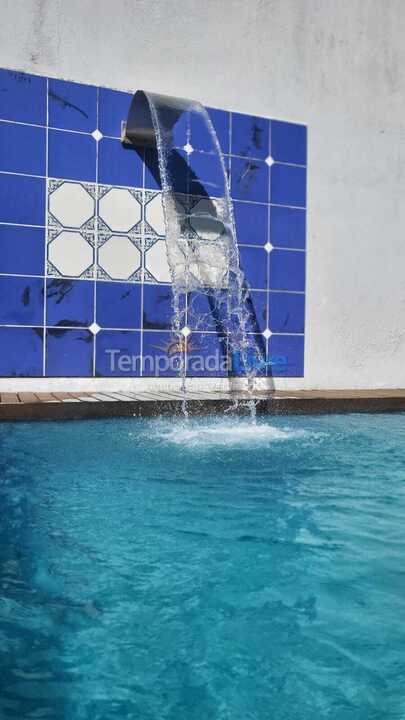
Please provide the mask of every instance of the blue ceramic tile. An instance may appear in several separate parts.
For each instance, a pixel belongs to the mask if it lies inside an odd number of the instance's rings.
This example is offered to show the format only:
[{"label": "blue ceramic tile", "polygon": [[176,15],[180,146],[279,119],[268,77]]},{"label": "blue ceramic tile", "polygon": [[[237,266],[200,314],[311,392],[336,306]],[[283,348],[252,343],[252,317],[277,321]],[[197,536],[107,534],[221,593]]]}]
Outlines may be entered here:
[{"label": "blue ceramic tile", "polygon": [[269,327],[272,332],[281,333],[303,333],[305,322],[305,296],[301,294],[270,292],[269,297]]},{"label": "blue ceramic tile", "polygon": [[99,182],[112,185],[118,185],[130,187],[142,187],[142,182],[143,172],[142,161],[137,151],[132,148],[124,147],[119,140],[107,138],[103,138],[99,143]]},{"label": "blue ceramic tile", "polygon": [[[192,113],[190,127],[191,130],[190,139],[191,146],[196,150],[207,152],[215,152],[216,148],[210,132],[203,118],[198,113]],[[223,154],[229,154],[229,141],[230,113],[226,111],[211,108],[207,108],[210,119],[213,125]]]},{"label": "blue ceramic tile", "polygon": [[271,206],[270,211],[270,241],[274,247],[280,247],[305,249],[306,241],[306,212],[300,209],[277,206]]},{"label": "blue ceramic tile", "polygon": [[0,70],[0,118],[8,120],[44,125],[46,124],[46,78],[33,76],[23,73],[10,70]]},{"label": "blue ceramic tile", "polygon": [[145,176],[144,181],[146,189],[155,190],[161,190],[161,183],[157,151],[153,149],[146,149],[144,153],[145,165],[144,163],[145,171]]},{"label": "blue ceramic tile", "polygon": [[0,170],[8,172],[19,173],[24,173],[44,176],[46,173],[46,130],[42,128],[25,125],[20,125],[12,123],[0,123]]},{"label": "blue ceramic tile", "polygon": [[271,123],[271,154],[273,159],[284,162],[300,164],[306,165],[307,153],[307,128],[303,125],[273,120]]},{"label": "blue ceramic tile", "polygon": [[142,360],[143,366],[143,375],[147,377],[173,377],[179,375],[179,347],[176,340],[170,332],[148,331],[143,331],[143,356]]},{"label": "blue ceramic tile", "polygon": [[101,330],[96,337],[96,375],[104,377],[132,377],[139,376],[141,367],[140,340],[141,333],[136,331],[125,331]]},{"label": "blue ceramic tile", "polygon": [[232,142],[231,153],[234,155],[246,156],[264,159],[268,157],[269,153],[269,131],[270,123],[268,119],[242,114],[232,113]]},{"label": "blue ceramic tile", "polygon": [[42,275],[44,271],[45,233],[44,228],[34,228],[19,226],[0,225],[0,273],[9,274],[32,275]]},{"label": "blue ceramic tile", "polygon": [[88,377],[92,376],[93,368],[93,336],[90,331],[79,329],[75,330],[56,328],[46,330],[46,375],[53,377]]},{"label": "blue ceramic tile", "polygon": [[269,167],[265,162],[249,159],[232,158],[231,169],[231,194],[233,199],[245,200],[250,201],[268,203],[269,185]]},{"label": "blue ceramic tile", "polygon": [[170,285],[153,285],[145,284],[143,290],[143,330],[151,329],[162,330],[170,329],[173,317],[173,297],[172,290]]},{"label": "blue ceramic tile", "polygon": [[42,375],[43,357],[43,328],[10,328],[0,327],[0,376],[7,377],[36,377]]},{"label": "blue ceramic tile", "polygon": [[228,362],[226,337],[213,333],[213,334],[194,332],[187,338],[186,368],[187,376],[194,377],[222,377],[228,375]]},{"label": "blue ceramic tile", "polygon": [[190,169],[189,184],[189,190],[192,195],[199,195],[215,197],[224,196],[225,192],[225,181],[222,167],[217,155],[198,152],[194,152],[189,155],[188,161]]},{"label": "blue ceramic tile", "polygon": [[14,175],[0,174],[0,222],[22,224],[45,225],[45,179]]},{"label": "blue ceramic tile", "polygon": [[49,130],[48,158],[48,172],[51,177],[86,181],[93,182],[96,180],[96,142],[90,135],[54,130]]},{"label": "blue ceramic tile", "polygon": [[33,325],[43,325],[44,292],[43,291],[44,283],[43,278],[15,277],[0,276],[0,324]]},{"label": "blue ceramic tile", "polygon": [[234,201],[233,205],[237,237],[238,243],[253,245],[265,245],[268,240],[268,216],[269,210],[268,206],[251,203]]},{"label": "blue ceramic tile", "polygon": [[214,127],[223,154],[228,154],[230,151],[230,114],[228,111],[211,108],[207,108],[209,115]]},{"label": "blue ceramic tile", "polygon": [[128,113],[132,99],[132,94],[115,90],[104,88],[99,88],[99,130],[105,135],[121,138],[121,122],[127,120]]},{"label": "blue ceramic tile", "polygon": [[282,290],[305,291],[305,252],[296,251],[272,250],[270,257],[270,270],[269,287],[273,290]]},{"label": "blue ceramic tile", "polygon": [[266,341],[261,334],[252,334],[248,336],[249,342],[248,346],[243,354],[235,348],[230,347],[230,366],[231,370],[230,375],[238,377],[245,377],[249,371],[254,370],[256,375],[263,376],[267,375],[266,354]]},{"label": "blue ceramic tile", "polygon": [[245,279],[249,287],[256,289],[267,289],[267,265],[268,255],[265,249],[241,246],[239,247],[240,261],[240,265],[245,277]]},{"label": "blue ceramic tile", "polygon": [[276,164],[271,166],[271,202],[275,204],[295,206],[302,207],[306,207],[306,172],[305,168]]},{"label": "blue ceramic tile", "polygon": [[190,293],[188,299],[187,320],[187,324],[190,329],[202,331],[210,331],[225,332],[225,328],[228,308],[227,303],[227,292],[225,289],[222,293],[218,292],[214,294],[207,290],[207,292],[194,292]]},{"label": "blue ceramic tile", "polygon": [[250,313],[249,328],[249,332],[258,333],[262,333],[268,326],[267,320],[268,316],[268,311],[267,307],[268,299],[268,293],[265,291],[250,291],[246,301],[246,307]]},{"label": "blue ceramic tile", "polygon": [[269,360],[272,364],[271,368],[273,377],[302,377],[304,374],[304,336],[274,335],[269,339]]},{"label": "blue ceramic tile", "polygon": [[79,281],[57,278],[53,279],[47,278],[47,295],[46,324],[49,326],[70,327],[81,326],[87,327],[93,323],[94,313],[94,283],[90,281]]},{"label": "blue ceramic tile", "polygon": [[50,79],[49,84],[49,126],[57,128],[87,132],[91,133],[97,128],[97,87],[67,81]]},{"label": "blue ceramic tile", "polygon": [[[182,148],[188,141],[190,133],[190,113],[186,112],[182,112],[178,117],[175,123],[171,126],[172,143],[173,147]],[[164,115],[163,115],[162,119],[165,120]]]},{"label": "blue ceramic tile", "polygon": [[118,282],[114,283],[106,282],[98,282],[96,288],[96,321],[101,327],[106,328],[139,329],[141,325],[141,289],[140,285]]}]

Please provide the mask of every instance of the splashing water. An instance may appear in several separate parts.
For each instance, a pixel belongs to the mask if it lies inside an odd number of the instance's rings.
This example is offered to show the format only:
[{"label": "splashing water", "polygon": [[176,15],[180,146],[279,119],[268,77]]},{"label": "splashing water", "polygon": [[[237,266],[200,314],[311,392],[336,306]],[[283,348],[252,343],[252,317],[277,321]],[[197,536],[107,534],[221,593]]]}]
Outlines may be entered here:
[{"label": "splashing water", "polygon": [[[224,161],[216,133],[206,109],[199,103],[187,100],[173,100],[146,93],[156,138],[166,231],[167,256],[172,282],[174,311],[172,329],[176,346],[179,350],[179,374],[182,380],[183,412],[187,415],[186,381],[190,331],[189,324],[200,330],[206,318],[198,309],[202,295],[208,300],[210,320],[219,338],[221,349],[231,366],[228,371],[247,376],[248,392],[252,395],[257,369],[265,365],[265,353],[253,336],[255,320],[253,309],[240,267],[232,205]],[[180,148],[176,142],[181,132],[184,142],[184,128],[187,142]],[[252,417],[255,417],[256,406],[252,397],[249,402]],[[192,147],[191,142],[197,135],[201,149]]]}]

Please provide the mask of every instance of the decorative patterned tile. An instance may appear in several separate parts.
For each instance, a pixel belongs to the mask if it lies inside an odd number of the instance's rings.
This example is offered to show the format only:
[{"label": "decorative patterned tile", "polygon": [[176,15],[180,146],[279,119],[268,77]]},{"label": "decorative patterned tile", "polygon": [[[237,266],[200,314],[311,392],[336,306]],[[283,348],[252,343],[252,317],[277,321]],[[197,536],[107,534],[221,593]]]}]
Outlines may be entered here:
[{"label": "decorative patterned tile", "polygon": [[44,128],[22,125],[6,122],[0,123],[0,170],[8,172],[21,173],[44,176],[46,173],[46,132]]},{"label": "decorative patterned tile", "polygon": [[47,269],[48,275],[59,277],[84,277],[89,278],[94,276],[94,235],[89,232],[68,231],[66,230],[60,231],[51,227],[48,231],[48,237],[47,256],[48,260]]},{"label": "decorative patterned tile", "polygon": [[156,240],[153,238],[146,238],[145,243],[145,282],[152,282],[171,283],[171,275],[168,263],[167,256],[166,244],[165,240]]},{"label": "decorative patterned tile", "polygon": [[126,235],[103,234],[99,234],[97,249],[97,276],[99,279],[124,280],[141,280],[141,265],[142,255],[141,251],[142,245],[141,239]]},{"label": "decorative patterned tile", "polygon": [[48,226],[53,226],[67,228],[74,228],[94,231],[95,209],[95,186],[87,183],[79,183],[49,179],[48,184]]},{"label": "decorative patterned tile", "polygon": [[142,191],[133,189],[115,188],[100,186],[99,189],[98,214],[99,220],[98,224],[100,230],[122,233],[134,232],[138,229],[142,219]]},{"label": "decorative patterned tile", "polygon": [[[92,377],[95,358],[97,375],[138,376],[142,366],[110,368],[108,351],[139,355],[141,347],[153,363],[142,374],[177,375],[175,364],[156,369],[156,361],[178,360],[186,349],[189,374],[217,376],[221,370],[189,366],[193,354],[208,356],[220,348],[227,318],[228,290],[228,237],[222,221],[223,211],[218,199],[224,192],[223,166],[214,153],[215,143],[198,115],[185,113],[176,120],[172,135],[176,149],[169,168],[177,198],[177,213],[181,215],[179,239],[171,251],[179,279],[188,274],[188,296],[180,299],[186,330],[180,348],[169,331],[172,315],[171,273],[168,266],[160,174],[156,150],[125,147],[120,143],[121,123],[127,116],[132,94],[57,80],[49,80],[49,139],[47,168],[45,127],[46,119],[46,79],[0,70],[0,314],[0,340],[14,345],[1,352],[0,375],[41,375],[43,370],[43,324],[45,311],[46,326],[45,369],[47,375]],[[251,312],[250,330],[257,346],[268,350],[269,374],[291,376],[303,374],[304,326],[305,249],[306,164],[306,127],[208,108],[224,157],[232,195],[241,263],[251,290],[246,302]]]}]

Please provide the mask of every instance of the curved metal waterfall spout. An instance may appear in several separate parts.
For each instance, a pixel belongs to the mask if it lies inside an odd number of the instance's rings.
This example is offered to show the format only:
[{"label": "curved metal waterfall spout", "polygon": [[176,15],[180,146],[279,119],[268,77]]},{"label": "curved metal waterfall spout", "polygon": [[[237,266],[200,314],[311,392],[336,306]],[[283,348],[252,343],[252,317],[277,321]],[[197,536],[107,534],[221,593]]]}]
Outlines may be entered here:
[{"label": "curved metal waterfall spout", "polygon": [[190,100],[151,93],[146,93],[142,90],[138,90],[133,96],[128,114],[127,121],[122,123],[122,128],[121,139],[123,143],[133,145],[138,147],[157,148],[157,138],[153,122],[151,110],[151,101],[162,119],[163,117],[163,127],[169,133],[182,114],[190,108],[194,103]]},{"label": "curved metal waterfall spout", "polygon": [[[266,355],[250,295],[239,266],[239,258],[232,204],[224,158],[210,117],[205,107],[196,101],[155,94],[140,90],[133,95],[127,119],[122,128],[122,142],[139,151],[161,188],[166,232],[166,249],[172,284],[173,310],[172,332],[185,347],[180,373],[185,379],[191,306],[190,294],[204,294],[210,306],[210,314],[215,323],[218,335],[228,347],[234,373],[238,374],[237,364],[249,378],[255,375],[258,367],[262,367]],[[202,327],[202,316],[190,319],[192,327]],[[140,148],[155,149],[156,153],[143,152]],[[197,148],[192,147],[196,136]],[[199,151],[198,142],[205,148]]]}]

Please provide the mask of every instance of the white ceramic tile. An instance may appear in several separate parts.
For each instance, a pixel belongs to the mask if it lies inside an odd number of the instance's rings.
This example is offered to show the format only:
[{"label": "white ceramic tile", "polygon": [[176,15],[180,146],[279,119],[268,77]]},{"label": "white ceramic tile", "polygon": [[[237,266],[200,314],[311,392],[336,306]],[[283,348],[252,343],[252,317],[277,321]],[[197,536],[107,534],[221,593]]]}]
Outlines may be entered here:
[{"label": "white ceramic tile", "polygon": [[78,277],[90,269],[93,263],[94,255],[94,249],[81,233],[70,231],[63,231],[48,243],[48,260],[61,275],[71,277]]},{"label": "white ceramic tile", "polygon": [[66,182],[62,182],[49,196],[49,211],[60,224],[65,227],[78,228],[82,227],[85,223],[93,217],[95,208],[95,203],[93,198],[80,183]]},{"label": "white ceramic tile", "polygon": [[148,272],[159,282],[164,282],[168,283],[171,282],[171,278],[170,271],[167,259],[166,244],[165,240],[158,240],[145,252],[145,266]]},{"label": "white ceramic tile", "polygon": [[127,236],[121,235],[111,235],[98,250],[98,265],[111,279],[126,280],[130,278],[141,266],[141,253],[137,246]]},{"label": "white ceramic tile", "polygon": [[145,206],[145,218],[150,227],[155,231],[157,235],[165,236],[165,225],[163,208],[162,201],[162,197],[160,193],[152,198]]},{"label": "white ceramic tile", "polygon": [[218,209],[214,201],[207,199],[202,199],[194,206],[191,212],[189,221],[192,229],[201,239],[210,240],[215,240],[221,236],[225,230],[223,222],[218,217]]},{"label": "white ceramic tile", "polygon": [[141,206],[136,197],[128,190],[120,188],[112,188],[103,195],[99,201],[99,217],[105,224],[110,229],[115,232],[129,232],[141,221]]}]

